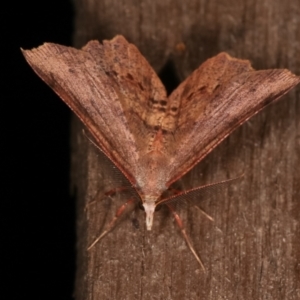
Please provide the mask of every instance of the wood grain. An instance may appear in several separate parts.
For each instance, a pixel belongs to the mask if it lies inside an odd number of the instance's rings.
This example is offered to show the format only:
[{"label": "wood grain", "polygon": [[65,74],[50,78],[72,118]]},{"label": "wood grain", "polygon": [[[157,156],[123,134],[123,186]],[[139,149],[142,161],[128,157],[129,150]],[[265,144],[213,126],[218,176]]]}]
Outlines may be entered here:
[{"label": "wood grain", "polygon": [[[203,274],[183,241],[168,212],[162,209],[156,216],[153,231],[149,235],[144,228],[144,215],[142,211],[133,211],[90,255],[86,251],[87,241],[100,232],[105,220],[109,220],[122,199],[106,200],[99,203],[89,211],[88,216],[84,211],[85,201],[91,200],[100,189],[107,189],[122,181],[116,172],[83,135],[78,124],[74,121],[73,158],[73,181],[77,186],[78,206],[78,268],[76,290],[76,299],[296,299],[300,298],[299,263],[300,245],[298,241],[299,227],[300,137],[300,110],[298,89],[245,124],[216,149],[184,179],[183,184],[195,186],[201,183],[212,182],[245,172],[246,176],[244,180],[203,202],[204,210],[215,218],[213,224],[194,209],[183,211],[183,217],[196,249],[200,253],[208,272]],[[138,47],[158,72],[171,59],[180,78],[185,78],[204,60],[224,50],[234,56],[251,60],[255,69],[287,68],[296,74],[300,74],[300,58],[298,53],[300,44],[300,9],[296,0],[280,2],[264,1],[210,1],[206,3],[199,1],[161,3],[161,1],[127,1],[122,4],[117,1],[78,1],[75,37],[75,46],[81,46],[91,39],[111,38],[116,34],[122,34]]]}]

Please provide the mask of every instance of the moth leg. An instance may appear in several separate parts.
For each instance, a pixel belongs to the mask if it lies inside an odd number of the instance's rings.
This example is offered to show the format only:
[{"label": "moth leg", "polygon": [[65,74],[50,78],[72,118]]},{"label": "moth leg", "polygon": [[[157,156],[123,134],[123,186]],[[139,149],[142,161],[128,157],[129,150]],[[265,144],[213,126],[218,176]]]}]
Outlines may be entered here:
[{"label": "moth leg", "polygon": [[196,252],[188,235],[187,234],[180,217],[174,209],[171,204],[166,204],[172,213],[176,222],[179,227],[182,234],[189,248],[196,259],[204,271],[205,272],[206,270],[200,258]]},{"label": "moth leg", "polygon": [[[198,210],[206,217],[211,221],[214,222],[214,219],[202,209],[198,206],[196,205],[192,205]],[[187,200],[190,202],[192,201]]]},{"label": "moth leg", "polygon": [[89,250],[97,243],[110,231],[115,227],[116,223],[120,216],[122,216],[122,215],[128,206],[129,205],[131,205],[135,203],[135,199],[130,199],[124,203],[117,211],[114,217],[107,227],[107,228],[102,234],[86,249]]},{"label": "moth leg", "polygon": [[[102,199],[105,197],[109,197],[109,198],[115,195],[116,193],[125,191],[129,189],[131,187],[120,187],[118,188],[112,189],[104,193],[104,197]],[[99,190],[94,197],[93,200],[88,202],[85,207],[85,210],[87,210],[90,206],[91,205],[95,204],[97,201],[97,199],[101,190]]]}]

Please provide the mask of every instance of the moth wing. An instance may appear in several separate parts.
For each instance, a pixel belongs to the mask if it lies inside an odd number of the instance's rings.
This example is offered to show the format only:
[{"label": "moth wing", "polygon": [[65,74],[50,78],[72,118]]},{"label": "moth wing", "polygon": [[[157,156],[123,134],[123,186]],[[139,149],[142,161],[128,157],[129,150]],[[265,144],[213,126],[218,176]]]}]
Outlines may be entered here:
[{"label": "moth wing", "polygon": [[299,77],[284,69],[277,69],[254,71],[248,61],[233,58],[224,52],[206,61],[185,80],[169,97],[169,104],[163,126],[165,130],[173,132],[173,138],[168,150],[172,155],[169,163],[170,169],[168,176],[168,185],[180,178],[196,164],[200,161],[234,130],[267,105],[279,98],[300,82]]},{"label": "moth wing", "polygon": [[[133,184],[138,171],[137,166],[140,156],[147,144],[145,139],[151,130],[151,121],[154,125],[162,116],[153,113],[152,104],[166,99],[165,89],[157,76],[148,63],[135,46],[128,43],[122,36],[118,36],[113,39],[102,44],[93,40],[80,50],[51,43],[47,43],[33,50],[22,50],[25,58],[34,70],[64,101],[75,113],[87,127],[98,145],[102,150],[117,166]],[[146,127],[145,119],[149,123]]]}]

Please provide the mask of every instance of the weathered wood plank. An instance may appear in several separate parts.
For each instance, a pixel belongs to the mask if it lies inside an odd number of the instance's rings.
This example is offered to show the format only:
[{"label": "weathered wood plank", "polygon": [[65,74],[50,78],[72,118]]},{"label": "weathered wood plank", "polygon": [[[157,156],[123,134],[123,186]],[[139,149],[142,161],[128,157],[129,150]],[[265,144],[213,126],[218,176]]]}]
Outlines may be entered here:
[{"label": "weathered wood plank", "polygon": [[[213,224],[194,209],[189,209],[181,212],[196,249],[201,256],[208,271],[204,274],[185,244],[168,211],[163,209],[156,214],[152,232],[146,232],[144,222],[144,213],[138,210],[131,214],[112,232],[89,252],[86,251],[87,245],[103,228],[104,220],[109,220],[124,199],[120,196],[110,201],[101,201],[84,213],[85,202],[91,200],[99,190],[106,189],[119,183],[112,167],[81,133],[79,124],[74,121],[73,134],[73,180],[78,190],[78,267],[76,291],[76,299],[287,299],[300,299],[299,263],[300,259],[299,226],[300,200],[300,94],[298,88],[242,126],[183,179],[185,184],[197,185],[233,177],[245,172],[245,179],[227,187],[221,194],[212,194],[209,200],[201,202],[202,208],[216,219]],[[225,51],[234,56],[250,60],[256,69],[273,68],[287,68],[300,75],[300,8],[298,0],[278,1],[265,0],[259,1],[178,1],[106,1],[76,0],[77,14],[74,39],[75,46],[80,46],[92,39],[112,38],[115,34],[122,34],[137,46],[158,72],[171,60],[179,78],[184,78],[203,61],[221,51]]]}]

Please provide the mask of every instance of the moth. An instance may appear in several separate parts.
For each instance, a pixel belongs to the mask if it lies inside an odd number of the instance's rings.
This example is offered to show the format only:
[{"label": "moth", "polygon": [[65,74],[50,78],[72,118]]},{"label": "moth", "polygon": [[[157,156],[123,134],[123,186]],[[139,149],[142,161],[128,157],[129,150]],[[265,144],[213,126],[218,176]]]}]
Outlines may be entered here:
[{"label": "moth", "polygon": [[[169,189],[171,185],[189,171],[239,126],[267,105],[277,100],[300,82],[300,78],[285,69],[276,69],[255,71],[251,66],[249,61],[234,58],[223,52],[206,61],[185,80],[168,97],[165,88],[152,68],[136,47],[128,42],[123,36],[117,36],[111,40],[104,40],[102,44],[97,41],[91,41],[80,50],[48,42],[33,50],[22,50],[26,59],[33,69],[61,98],[75,113],[87,128],[95,143],[125,176],[136,190],[146,214],[146,228],[151,231],[155,209],[158,205],[171,203],[174,197],[162,199],[162,194]],[[169,206],[182,229],[185,239],[196,258],[204,269],[203,265],[192,246],[171,204]],[[198,188],[175,195],[179,199]]]}]

